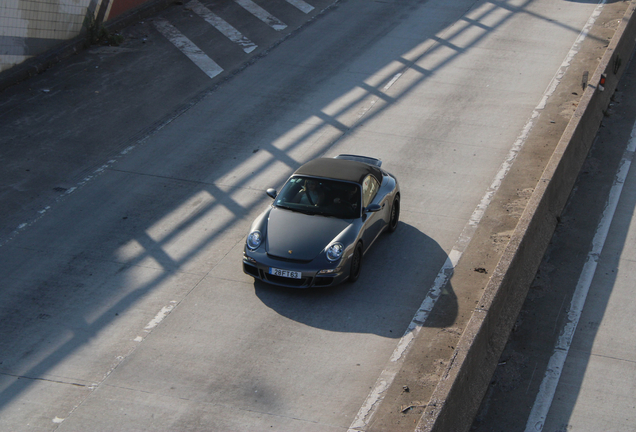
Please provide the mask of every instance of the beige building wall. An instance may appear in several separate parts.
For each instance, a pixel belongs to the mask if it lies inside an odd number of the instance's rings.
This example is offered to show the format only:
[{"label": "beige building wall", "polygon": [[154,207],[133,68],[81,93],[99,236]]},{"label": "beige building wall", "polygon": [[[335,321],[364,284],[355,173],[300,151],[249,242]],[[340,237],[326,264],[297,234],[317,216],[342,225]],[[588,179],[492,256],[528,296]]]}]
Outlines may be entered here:
[{"label": "beige building wall", "polygon": [[113,14],[118,15],[125,11],[151,0],[0,0],[0,73],[22,62],[31,57],[42,53],[79,34],[90,12],[100,22],[107,21]]}]

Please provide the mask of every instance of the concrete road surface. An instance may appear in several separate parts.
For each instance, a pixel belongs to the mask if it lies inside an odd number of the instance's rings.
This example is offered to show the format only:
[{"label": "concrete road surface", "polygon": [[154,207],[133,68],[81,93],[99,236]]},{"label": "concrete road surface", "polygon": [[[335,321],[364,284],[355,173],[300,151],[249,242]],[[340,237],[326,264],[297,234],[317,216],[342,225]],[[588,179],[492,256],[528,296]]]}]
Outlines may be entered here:
[{"label": "concrete road surface", "polygon": [[[457,285],[447,280],[480,223],[480,218],[548,100],[556,112],[545,135],[554,142],[567,122],[580,95],[560,83],[569,66],[593,70],[625,5],[539,0],[488,2],[467,0],[376,2],[351,0],[334,3],[317,1],[310,12],[283,1],[258,2],[268,16],[235,2],[186,2],[124,31],[126,42],[119,47],[93,47],[37,77],[3,91],[1,104],[0,279],[0,430],[274,430],[278,431],[409,430],[415,426],[423,403],[447,363],[488,275],[477,271],[468,283]],[[402,219],[396,234],[383,236],[364,258],[362,277],[356,284],[321,290],[287,290],[256,283],[241,270],[242,249],[251,220],[269,204],[265,189],[279,186],[301,164],[313,158],[343,153],[363,154],[383,159],[383,167],[397,175],[402,187]],[[522,158],[532,180],[550,149],[545,140]],[[222,18],[258,48],[211,25],[212,18],[201,6]],[[503,212],[521,213],[525,188]],[[413,363],[406,361],[415,328],[419,331]],[[431,306],[431,314],[414,316],[424,303]],[[399,375],[414,364],[419,374]],[[403,398],[415,409],[401,410]]]}]

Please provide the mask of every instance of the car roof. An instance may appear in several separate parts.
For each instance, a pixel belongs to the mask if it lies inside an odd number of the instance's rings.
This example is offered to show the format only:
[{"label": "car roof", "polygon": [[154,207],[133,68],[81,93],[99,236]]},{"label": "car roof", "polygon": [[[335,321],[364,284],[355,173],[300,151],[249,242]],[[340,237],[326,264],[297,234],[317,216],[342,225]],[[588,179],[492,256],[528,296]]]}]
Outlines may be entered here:
[{"label": "car roof", "polygon": [[348,181],[361,184],[366,176],[370,175],[374,176],[379,183],[382,183],[382,170],[376,166],[356,161],[344,159],[326,158],[317,158],[303,165],[295,171],[294,175],[303,175]]}]

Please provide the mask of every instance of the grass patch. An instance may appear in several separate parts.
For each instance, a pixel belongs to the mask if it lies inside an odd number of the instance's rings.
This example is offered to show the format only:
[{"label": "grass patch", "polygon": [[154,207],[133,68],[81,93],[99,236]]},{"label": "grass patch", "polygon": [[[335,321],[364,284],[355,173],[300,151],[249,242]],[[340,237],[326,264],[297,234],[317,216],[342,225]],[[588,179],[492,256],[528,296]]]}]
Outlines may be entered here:
[{"label": "grass patch", "polygon": [[85,47],[87,48],[93,45],[104,45],[117,46],[123,42],[123,36],[117,33],[113,34],[109,32],[101,22],[98,22],[93,13],[89,12],[84,20],[83,26],[86,31]]}]

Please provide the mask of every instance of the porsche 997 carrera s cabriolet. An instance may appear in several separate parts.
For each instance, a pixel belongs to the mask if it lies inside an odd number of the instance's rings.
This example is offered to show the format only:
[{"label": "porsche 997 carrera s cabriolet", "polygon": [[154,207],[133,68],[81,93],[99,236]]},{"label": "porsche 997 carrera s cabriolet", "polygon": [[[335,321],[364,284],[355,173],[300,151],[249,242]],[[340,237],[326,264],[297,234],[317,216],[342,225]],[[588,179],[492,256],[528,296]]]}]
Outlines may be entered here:
[{"label": "porsche 997 carrera s cabriolet", "polygon": [[267,194],[274,199],[272,205],[255,219],[251,227],[244,247],[243,268],[245,273],[257,279],[276,285],[302,288],[332,286],[344,281],[355,282],[360,276],[363,257],[381,233],[385,231],[392,232],[397,229],[400,210],[400,191],[397,179],[381,168],[381,161],[374,158],[350,155],[340,155],[335,158],[321,158],[310,161],[296,170],[284,185],[279,193],[274,189],[268,189]]}]

